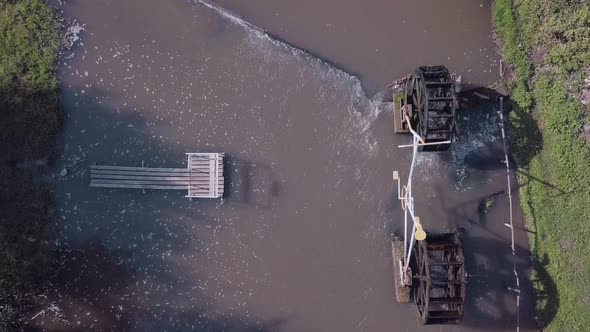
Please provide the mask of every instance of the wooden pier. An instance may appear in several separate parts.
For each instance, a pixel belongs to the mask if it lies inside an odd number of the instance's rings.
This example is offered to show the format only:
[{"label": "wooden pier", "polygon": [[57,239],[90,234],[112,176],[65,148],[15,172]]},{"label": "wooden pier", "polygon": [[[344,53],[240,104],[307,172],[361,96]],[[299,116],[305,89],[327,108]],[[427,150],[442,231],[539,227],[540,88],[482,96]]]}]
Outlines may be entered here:
[{"label": "wooden pier", "polygon": [[186,197],[203,198],[223,198],[224,188],[223,163],[224,153],[187,153],[187,168],[158,168],[91,165],[90,170],[90,187],[116,188],[149,189],[188,190]]}]

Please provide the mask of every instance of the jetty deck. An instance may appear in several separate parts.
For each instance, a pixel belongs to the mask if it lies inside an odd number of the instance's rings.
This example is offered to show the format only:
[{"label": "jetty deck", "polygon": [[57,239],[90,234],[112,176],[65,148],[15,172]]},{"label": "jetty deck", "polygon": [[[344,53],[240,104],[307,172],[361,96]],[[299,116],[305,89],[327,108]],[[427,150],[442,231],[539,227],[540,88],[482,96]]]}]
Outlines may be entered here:
[{"label": "jetty deck", "polygon": [[90,165],[90,187],[115,188],[140,189],[188,190],[186,197],[203,198],[223,198],[224,188],[223,163],[224,153],[187,153],[187,168],[160,168],[138,167],[95,165]]}]

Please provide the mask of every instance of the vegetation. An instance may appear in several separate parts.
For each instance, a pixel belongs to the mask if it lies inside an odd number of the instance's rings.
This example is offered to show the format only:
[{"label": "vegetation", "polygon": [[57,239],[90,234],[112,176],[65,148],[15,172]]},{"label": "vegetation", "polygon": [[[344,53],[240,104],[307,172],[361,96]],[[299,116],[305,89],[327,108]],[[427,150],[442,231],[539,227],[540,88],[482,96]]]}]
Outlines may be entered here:
[{"label": "vegetation", "polygon": [[583,0],[496,0],[494,8],[494,20],[505,61],[509,64],[508,83],[514,103],[511,115],[513,148],[519,169],[521,188],[521,202],[526,216],[528,228],[534,232],[531,241],[535,270],[533,278],[538,294],[538,316],[540,324],[549,331],[589,331],[590,283],[590,224],[587,219],[590,214],[590,105],[586,105],[590,86],[590,2]]},{"label": "vegetation", "polygon": [[50,239],[52,234],[50,211],[52,202],[49,189],[43,180],[62,121],[57,89],[58,85],[54,71],[59,43],[59,33],[54,23],[52,11],[42,0],[0,0],[0,152],[0,224],[0,330],[18,330],[23,316],[45,281],[52,254]]}]

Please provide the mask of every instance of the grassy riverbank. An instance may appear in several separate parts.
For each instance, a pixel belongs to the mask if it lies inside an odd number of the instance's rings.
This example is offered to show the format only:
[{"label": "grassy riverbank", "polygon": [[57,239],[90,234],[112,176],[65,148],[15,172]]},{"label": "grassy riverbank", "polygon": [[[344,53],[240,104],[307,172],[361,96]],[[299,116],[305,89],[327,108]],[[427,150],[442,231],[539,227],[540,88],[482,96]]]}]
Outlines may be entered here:
[{"label": "grassy riverbank", "polygon": [[0,330],[20,330],[27,310],[33,306],[46,278],[52,259],[52,223],[50,215],[52,200],[48,186],[43,179],[47,172],[58,133],[61,127],[62,117],[58,95],[58,84],[54,71],[59,43],[59,34],[50,9],[42,0],[0,0],[0,152],[0,245]]},{"label": "grassy riverbank", "polygon": [[590,316],[587,311],[590,306],[590,200],[590,105],[583,104],[590,101],[590,91],[583,91],[590,83],[590,64],[590,2],[583,0],[495,0],[494,19],[504,58],[509,65],[506,75],[514,104],[511,116],[513,147],[519,168],[521,187],[521,203],[526,215],[528,228],[534,232],[530,236],[535,266],[534,282],[538,293],[538,311],[540,324],[549,331],[590,331]]}]

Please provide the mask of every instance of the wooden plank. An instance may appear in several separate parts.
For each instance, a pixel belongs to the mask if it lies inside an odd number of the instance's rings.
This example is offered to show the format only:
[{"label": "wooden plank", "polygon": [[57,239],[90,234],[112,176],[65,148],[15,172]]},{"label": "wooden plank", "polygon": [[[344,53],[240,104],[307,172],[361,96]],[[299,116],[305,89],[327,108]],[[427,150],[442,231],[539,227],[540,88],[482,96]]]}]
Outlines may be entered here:
[{"label": "wooden plank", "polygon": [[112,172],[121,172],[138,173],[136,172],[143,173],[155,173],[153,174],[162,173],[186,173],[191,171],[188,169],[178,169],[169,171],[165,170],[161,170],[155,171],[152,169],[145,168],[127,169],[91,169],[93,168],[89,169],[94,172],[101,172],[105,173]]},{"label": "wooden plank", "polygon": [[[192,167],[193,168],[204,167],[208,167],[209,163],[213,160],[206,160],[208,161],[193,162],[191,163]],[[213,161],[214,163],[214,160]]]},{"label": "wooden plank", "polygon": [[[206,177],[208,178],[210,174],[210,172],[208,171],[206,172],[192,172],[193,176],[200,177]],[[219,174],[219,172],[216,173]]]},{"label": "wooden plank", "polygon": [[181,189],[188,190],[190,196],[206,198],[221,197],[224,192],[224,174],[223,153],[200,154],[188,154],[188,168],[157,168],[95,165],[90,166],[90,187],[116,188],[145,189]]},{"label": "wooden plank", "polygon": [[208,191],[204,190],[200,190],[198,191],[191,191],[189,195],[192,196],[193,196],[197,195],[208,196],[209,198],[210,194]]},{"label": "wooden plank", "polygon": [[186,175],[188,176],[166,176],[164,173],[162,176],[128,175],[124,175],[116,174],[118,175],[108,174],[91,174],[91,178],[95,178],[100,179],[100,178],[123,179],[135,179],[140,180],[144,179],[165,180],[181,180],[194,178],[194,176]]},{"label": "wooden plank", "polygon": [[202,163],[192,163],[190,169],[207,169],[209,167],[209,163],[210,161]]},{"label": "wooden plank", "polygon": [[[187,180],[177,181],[179,180],[173,181],[149,180],[140,180],[118,179],[91,179],[91,183],[132,183],[136,182],[143,183],[171,184],[195,185],[196,186],[209,186],[209,181],[193,181]],[[220,182],[220,186],[224,184],[223,182]]]},{"label": "wooden plank", "polygon": [[216,160],[215,156],[207,157],[201,157],[191,156],[190,158],[191,162],[193,161],[197,161],[212,160]]},{"label": "wooden plank", "polygon": [[172,186],[150,185],[127,185],[107,184],[91,184],[90,187],[110,188],[133,189],[152,189],[175,190],[185,190],[188,188],[185,186]]},{"label": "wooden plank", "polygon": [[188,180],[184,181],[154,181],[132,180],[119,180],[99,179],[95,179],[90,182],[95,183],[100,183],[127,184],[146,184],[177,185],[183,185],[187,186],[191,184],[192,183]]},{"label": "wooden plank", "polygon": [[[130,175],[163,176],[168,174],[175,176],[190,176],[191,173],[196,173],[209,174],[210,171],[209,168],[199,168],[201,169],[189,170],[187,169],[182,172],[154,172],[138,170],[133,171],[129,170],[120,170],[122,171],[114,170],[99,170],[91,169],[91,174],[102,174],[125,175]],[[223,171],[222,169],[218,169],[218,173]]]},{"label": "wooden plank", "polygon": [[189,170],[186,168],[159,168],[137,167],[116,166],[96,165],[90,165],[90,170],[102,170],[125,171],[125,170],[132,171],[155,172],[186,172]]},{"label": "wooden plank", "polygon": [[190,185],[192,189],[198,190],[196,189],[208,190],[209,192],[210,188],[208,184],[202,184],[200,185]]},{"label": "wooden plank", "polygon": [[191,194],[197,192],[203,192],[209,194],[214,194],[209,192],[208,188],[191,188],[190,194],[191,192]]},{"label": "wooden plank", "polygon": [[[205,157],[193,157],[189,159],[192,161],[190,162],[197,162],[211,160],[216,160],[216,158],[214,157],[209,157],[211,158]],[[220,158],[217,160],[221,160],[224,158]]]},{"label": "wooden plank", "polygon": [[158,186],[177,187],[177,189],[181,188],[188,189],[189,185],[185,184],[175,183],[117,183],[119,182],[111,183],[98,182],[96,183],[91,183],[91,187],[98,186],[102,186],[106,187],[113,186],[123,188],[127,187],[131,188],[135,188],[137,186]]},{"label": "wooden plank", "polygon": [[[157,183],[178,183],[198,185],[210,185],[209,181],[203,180],[192,180],[194,181],[188,180],[156,180],[134,179],[111,179],[107,178],[103,179],[103,178],[98,179],[94,178],[91,178],[91,182],[103,182],[107,181],[116,182],[137,181]],[[224,185],[224,181],[220,180],[218,186]]]},{"label": "wooden plank", "polygon": [[[108,174],[90,172],[90,178],[105,179],[109,178],[118,179],[126,179],[126,178],[139,180],[144,179],[165,180],[169,179],[172,180],[176,179],[180,180],[191,179],[199,180],[206,179],[208,180],[211,174],[207,173],[194,173],[185,175],[169,174],[159,174],[155,175],[147,174],[149,175],[130,173],[132,174],[123,174],[119,173],[113,174]],[[217,174],[219,179],[223,178],[223,174]]]},{"label": "wooden plank", "polygon": [[92,171],[101,172],[122,171],[123,172],[134,172],[157,173],[182,173],[190,171],[188,168],[176,169],[164,169],[152,168],[148,168],[136,167],[138,168],[127,167],[119,169],[120,168],[96,168],[92,167],[90,168]]},{"label": "wooden plank", "polygon": [[208,153],[206,154],[191,154],[188,156],[192,159],[197,158],[202,158],[215,159],[217,155],[218,156],[220,155],[216,153]]},{"label": "wooden plank", "polygon": [[[172,180],[167,179],[165,180],[159,179],[139,178],[141,179],[125,178],[101,178],[91,177],[90,180],[95,182],[108,181],[138,181],[151,182],[174,183],[183,183],[206,184],[210,184],[210,180],[201,178],[199,179],[194,179],[188,178]],[[224,179],[219,179],[219,183],[224,183]]]},{"label": "wooden plank", "polygon": [[167,188],[177,190],[187,190],[188,186],[184,185],[172,184],[127,184],[105,183],[97,183],[90,186],[91,187],[117,188],[143,189],[148,189],[158,187],[154,189],[163,189]]},{"label": "wooden plank", "polygon": [[192,157],[203,157],[214,156],[216,155],[222,157],[226,154],[224,153],[219,153],[213,152],[211,153],[186,153],[187,156]]},{"label": "wooden plank", "polygon": [[[159,177],[151,176],[139,176],[117,175],[91,174],[91,180],[98,180],[96,181],[105,180],[140,180],[147,181],[170,182],[179,181],[184,182],[188,182],[190,181],[204,183],[210,183],[211,179],[209,174],[206,174],[198,176],[193,175],[188,177],[171,177],[157,176]],[[221,183],[224,183],[224,178],[222,176],[217,180]]]},{"label": "wooden plank", "polygon": [[209,183],[204,181],[198,182],[192,182],[189,180],[162,181],[160,180],[139,180],[117,179],[91,179],[91,182],[96,183],[123,183],[136,184],[134,183],[145,184],[153,183],[160,184],[171,184],[175,185],[180,184],[187,185],[191,185],[191,183],[198,185],[208,184]]},{"label": "wooden plank", "polygon": [[208,188],[195,187],[191,187],[191,192],[204,192],[209,193]]},{"label": "wooden plank", "polygon": [[[163,181],[172,180],[170,181],[179,180],[184,180],[205,181],[209,182],[211,176],[215,177],[215,174],[208,174],[203,173],[199,174],[193,174],[190,176],[151,176],[131,175],[97,174],[90,174],[90,179],[119,179],[126,180],[124,179],[135,180],[159,180]],[[218,174],[219,181],[223,181],[224,177]]]},{"label": "wooden plank", "polygon": [[215,172],[217,169],[217,161],[215,160],[210,160],[210,165],[209,190],[210,194],[215,196],[216,194],[217,188],[215,188],[216,185],[217,175]]},{"label": "wooden plank", "polygon": [[190,170],[186,169],[182,172],[155,172],[136,170],[137,171],[127,170],[114,170],[94,169],[90,169],[90,173],[101,174],[127,174],[131,175],[135,174],[144,175],[152,175],[157,176],[170,174],[176,176],[181,176],[190,174]]},{"label": "wooden plank", "polygon": [[162,181],[171,180],[209,180],[209,174],[193,174],[189,176],[150,176],[128,175],[123,175],[101,174],[91,174],[91,179],[120,179],[143,180],[164,180]]}]

